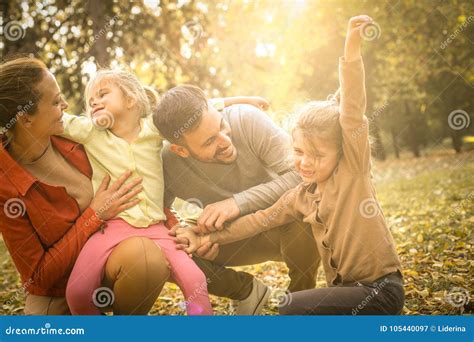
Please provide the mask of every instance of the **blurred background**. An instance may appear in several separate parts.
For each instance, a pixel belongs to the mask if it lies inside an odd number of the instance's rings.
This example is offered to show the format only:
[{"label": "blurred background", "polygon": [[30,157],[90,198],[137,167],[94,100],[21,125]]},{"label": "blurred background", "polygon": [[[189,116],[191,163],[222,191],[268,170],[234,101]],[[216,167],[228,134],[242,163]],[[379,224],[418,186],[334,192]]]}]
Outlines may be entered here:
[{"label": "blurred background", "polygon": [[[101,67],[123,68],[136,73],[144,84],[152,85],[161,93],[182,82],[200,86],[212,97],[239,95],[263,96],[272,103],[268,114],[286,130],[291,126],[295,109],[309,99],[325,99],[338,88],[338,59],[343,53],[344,37],[348,19],[357,14],[369,14],[377,22],[364,35],[363,57],[366,68],[368,99],[367,115],[374,140],[374,175],[380,201],[397,243],[405,272],[407,300],[405,314],[457,314],[472,310],[472,244],[474,181],[474,143],[472,118],[474,93],[474,0],[464,0],[159,0],[127,1],[123,0],[79,1],[46,0],[38,1],[2,0],[0,10],[0,57],[4,60],[20,54],[32,54],[43,60],[55,75],[73,113],[82,113],[84,87],[87,79]],[[1,268],[0,275],[0,299],[4,313],[22,313],[22,288],[4,246],[0,243]],[[271,263],[247,268],[275,288],[284,288],[288,280],[283,265]],[[179,289],[169,284],[152,313],[183,313]],[[212,298],[217,313],[227,314],[232,312],[230,303],[224,299]],[[278,302],[275,298],[267,312],[274,315]],[[324,287],[324,276],[320,274],[318,285]]]},{"label": "blurred background", "polygon": [[135,72],[145,84],[152,85],[161,92],[181,83],[193,83],[205,89],[210,96],[257,95],[266,97],[272,104],[270,115],[284,127],[289,127],[294,107],[310,99],[324,99],[338,87],[338,57],[342,55],[346,23],[351,16],[364,13],[373,17],[378,25],[368,34],[364,48],[364,59],[367,71],[368,111],[372,134],[376,143],[375,156],[383,160],[389,153],[398,156],[404,149],[419,157],[424,149],[445,139],[446,146],[458,152],[472,141],[465,137],[473,133],[473,125],[468,125],[473,111],[474,57],[474,2],[469,0],[222,0],[177,1],[163,0],[126,1],[122,0],[82,1],[11,1],[2,1],[1,14],[0,54],[2,58],[18,54],[31,53],[44,60],[56,76],[73,112],[80,113],[83,105],[83,90],[88,77],[100,67],[121,67]]}]

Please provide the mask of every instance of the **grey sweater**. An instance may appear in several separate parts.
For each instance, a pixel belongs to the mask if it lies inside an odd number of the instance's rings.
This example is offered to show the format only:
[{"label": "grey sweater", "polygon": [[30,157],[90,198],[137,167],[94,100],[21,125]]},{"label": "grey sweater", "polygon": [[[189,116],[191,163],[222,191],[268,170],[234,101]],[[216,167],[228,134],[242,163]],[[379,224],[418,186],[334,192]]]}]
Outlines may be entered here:
[{"label": "grey sweater", "polygon": [[300,183],[301,179],[293,167],[290,137],[281,129],[263,112],[255,107],[248,105],[235,105],[222,110],[223,119],[228,122],[231,128],[231,137],[238,154],[236,161],[230,165],[207,163],[201,162],[191,157],[187,158],[182,158],[173,153],[167,143],[163,150],[163,158],[165,182],[165,207],[169,207],[176,197],[193,202],[197,199],[205,206],[231,197],[235,199],[242,216],[268,207],[275,203],[287,190],[296,186]]}]

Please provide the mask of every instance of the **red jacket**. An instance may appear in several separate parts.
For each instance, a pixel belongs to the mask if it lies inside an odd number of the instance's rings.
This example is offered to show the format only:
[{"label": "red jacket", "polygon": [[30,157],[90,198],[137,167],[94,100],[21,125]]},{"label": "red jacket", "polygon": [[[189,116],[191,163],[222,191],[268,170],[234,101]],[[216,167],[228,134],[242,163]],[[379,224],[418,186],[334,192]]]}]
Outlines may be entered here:
[{"label": "red jacket", "polygon": [[[87,240],[104,222],[98,218],[94,210],[89,207],[81,214],[76,200],[68,195],[64,187],[53,186],[42,183],[16,162],[5,149],[3,142],[0,147],[0,228],[4,241],[19,272],[25,289],[31,294],[45,296],[64,296],[68,278],[81,249]],[[82,173],[91,179],[92,169],[82,145],[60,137],[51,137],[52,144],[59,153]],[[168,220],[166,226],[170,227],[178,222],[169,209],[164,209]]]}]

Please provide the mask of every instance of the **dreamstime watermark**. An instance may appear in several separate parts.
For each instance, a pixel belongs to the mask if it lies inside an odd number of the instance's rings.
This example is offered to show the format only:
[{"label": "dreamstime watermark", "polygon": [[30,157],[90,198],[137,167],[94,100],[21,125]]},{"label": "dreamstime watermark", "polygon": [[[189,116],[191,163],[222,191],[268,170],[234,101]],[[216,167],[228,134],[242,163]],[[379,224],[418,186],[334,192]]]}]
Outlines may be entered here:
[{"label": "dreamstime watermark", "polygon": [[381,29],[379,25],[375,22],[369,22],[371,23],[367,23],[363,24],[360,30],[360,34],[363,39],[367,41],[371,41],[377,39],[381,36]]},{"label": "dreamstime watermark", "polygon": [[190,199],[186,199],[181,208],[181,210],[184,216],[189,217],[195,216],[199,214],[203,208],[203,204],[199,199],[195,198],[188,198]]},{"label": "dreamstime watermark", "polygon": [[271,297],[271,301],[275,303],[278,308],[281,308],[287,306],[291,304],[293,299],[292,297],[292,293],[288,290],[278,289],[272,291]]},{"label": "dreamstime watermark", "polygon": [[26,212],[26,206],[24,202],[24,201],[19,198],[10,198],[5,202],[4,207],[4,212],[7,217],[12,219],[16,219],[17,218],[24,215]]},{"label": "dreamstime watermark", "polygon": [[463,32],[466,27],[474,20],[474,15],[473,17],[472,15],[468,17],[466,21],[465,21],[455,29],[453,33],[448,36],[440,45],[440,47],[443,51],[461,32]]},{"label": "dreamstime watermark", "polygon": [[[95,219],[99,219],[101,214],[110,208],[112,203],[113,202],[122,196],[122,193],[119,191],[117,191],[107,200],[105,204],[98,209],[93,217],[86,220],[85,225],[87,227],[90,225],[91,221]],[[101,230],[103,233],[103,226],[102,225]]]},{"label": "dreamstime watermark", "polygon": [[111,30],[111,27],[120,19],[120,15],[115,15],[115,16],[110,19],[110,18],[106,16],[106,20],[107,22],[102,29],[97,32],[94,36],[90,38],[90,42],[85,43],[85,47],[90,48],[102,37]]},{"label": "dreamstime watermark", "polygon": [[52,328],[50,323],[45,323],[44,327],[36,328],[15,328],[11,326],[5,329],[5,334],[8,335],[85,335],[85,329],[81,328],[64,328],[66,329],[58,328]]},{"label": "dreamstime watermark", "polygon": [[372,290],[362,301],[357,307],[352,309],[352,315],[356,315],[360,312],[359,311],[364,309],[370,302],[389,282],[387,278],[385,278],[382,282],[378,283],[377,284]]},{"label": "dreamstime watermark", "polygon": [[192,20],[187,22],[181,27],[181,32],[186,41],[191,44],[194,44],[195,41],[201,37],[203,32],[203,28],[201,24],[196,20]]},{"label": "dreamstime watermark", "polygon": [[190,118],[182,125],[176,130],[174,131],[173,136],[176,139],[178,139],[185,134],[188,130],[194,126],[194,125],[198,120],[201,116],[200,114],[196,113]]},{"label": "dreamstime watermark", "polygon": [[366,122],[364,121],[362,125],[360,125],[357,129],[352,132],[352,138],[356,139],[357,138],[365,131],[366,131],[368,126],[370,122],[374,121],[380,114],[382,114],[388,105],[388,100],[387,102],[386,100],[382,106],[377,108],[368,118],[367,116],[368,121]]},{"label": "dreamstime watermark", "polygon": [[114,124],[114,116],[111,112],[107,111],[102,111],[100,114],[95,117],[92,118],[92,121],[95,127],[96,127],[100,130],[104,130],[112,128]]},{"label": "dreamstime watermark", "polygon": [[453,287],[448,293],[445,297],[446,302],[453,306],[457,308],[462,307],[469,303],[470,298],[470,294],[468,290],[464,288],[460,287]]},{"label": "dreamstime watermark", "polygon": [[33,279],[29,278],[26,282],[23,283],[21,287],[17,290],[16,290],[14,295],[9,298],[4,304],[5,305],[12,305],[14,302],[19,300],[23,298],[23,297],[26,293],[29,287],[34,283]]},{"label": "dreamstime watermark", "polygon": [[2,32],[5,38],[10,41],[17,41],[24,38],[26,34],[26,30],[25,29],[19,21],[13,20],[8,22],[7,22],[3,28],[2,27]]},{"label": "dreamstime watermark", "polygon": [[183,311],[187,309],[193,313],[191,314],[202,314],[204,309],[200,307],[195,304],[194,303],[198,296],[207,296],[207,286],[211,283],[211,279],[206,277],[206,281],[202,283],[197,287],[196,287],[191,295],[184,301],[179,302],[178,305]]},{"label": "dreamstime watermark", "polygon": [[274,220],[278,217],[279,213],[280,214],[293,203],[294,203],[296,196],[296,191],[292,191],[284,197],[282,203],[277,207],[272,210],[270,214],[266,217],[262,223],[263,226],[266,227]]},{"label": "dreamstime watermark", "polygon": [[448,124],[451,129],[456,130],[461,130],[469,127],[470,123],[470,117],[468,113],[466,111],[458,109],[451,112],[448,116]]},{"label": "dreamstime watermark", "polygon": [[92,295],[92,300],[94,305],[99,308],[104,308],[110,306],[114,303],[115,299],[114,293],[113,292],[110,288],[106,287],[100,287],[95,290]]},{"label": "dreamstime watermark", "polygon": [[373,198],[366,198],[360,203],[359,207],[359,211],[360,213],[363,217],[368,219],[373,218],[380,214],[380,210],[377,201]]},{"label": "dreamstime watermark", "polygon": [[20,118],[24,115],[28,113],[33,107],[34,105],[33,101],[29,101],[27,104],[23,105],[18,105],[17,107],[17,111],[16,115],[7,122],[4,127],[0,127],[0,135],[4,135],[8,131],[12,129]]}]

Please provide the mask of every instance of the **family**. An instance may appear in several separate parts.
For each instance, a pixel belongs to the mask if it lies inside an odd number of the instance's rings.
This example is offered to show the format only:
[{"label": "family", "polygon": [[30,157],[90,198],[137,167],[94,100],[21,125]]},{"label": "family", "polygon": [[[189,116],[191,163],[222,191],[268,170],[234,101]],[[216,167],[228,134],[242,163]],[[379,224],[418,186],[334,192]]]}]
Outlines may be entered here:
[{"label": "family", "polygon": [[[0,124],[1,130],[0,162],[0,232],[24,284],[28,284],[24,314],[29,315],[97,315],[110,310],[116,315],[147,315],[167,281],[175,282],[182,291],[187,315],[213,315],[209,294],[235,300],[235,315],[258,315],[272,294],[270,288],[249,273],[235,270],[232,266],[251,265],[268,261],[281,261],[286,264],[290,281],[286,297],[278,307],[281,315],[355,315],[400,314],[404,304],[403,277],[394,243],[377,200],[372,182],[368,122],[364,115],[366,103],[364,68],[361,55],[361,29],[374,21],[362,14],[349,20],[343,58],[339,60],[340,89],[329,100],[309,102],[300,112],[290,138],[262,111],[268,108],[267,100],[259,97],[238,97],[207,99],[204,92],[196,86],[180,85],[159,96],[130,73],[116,70],[101,70],[89,82],[85,91],[86,114],[79,116],[64,113],[68,106],[53,75],[40,60],[29,57],[15,58],[0,65]],[[204,211],[196,218],[180,219],[172,207],[175,199],[202,205]],[[326,276],[327,287],[315,288],[317,270],[321,263]],[[98,295],[105,289],[113,298],[108,308],[99,304]]]}]

